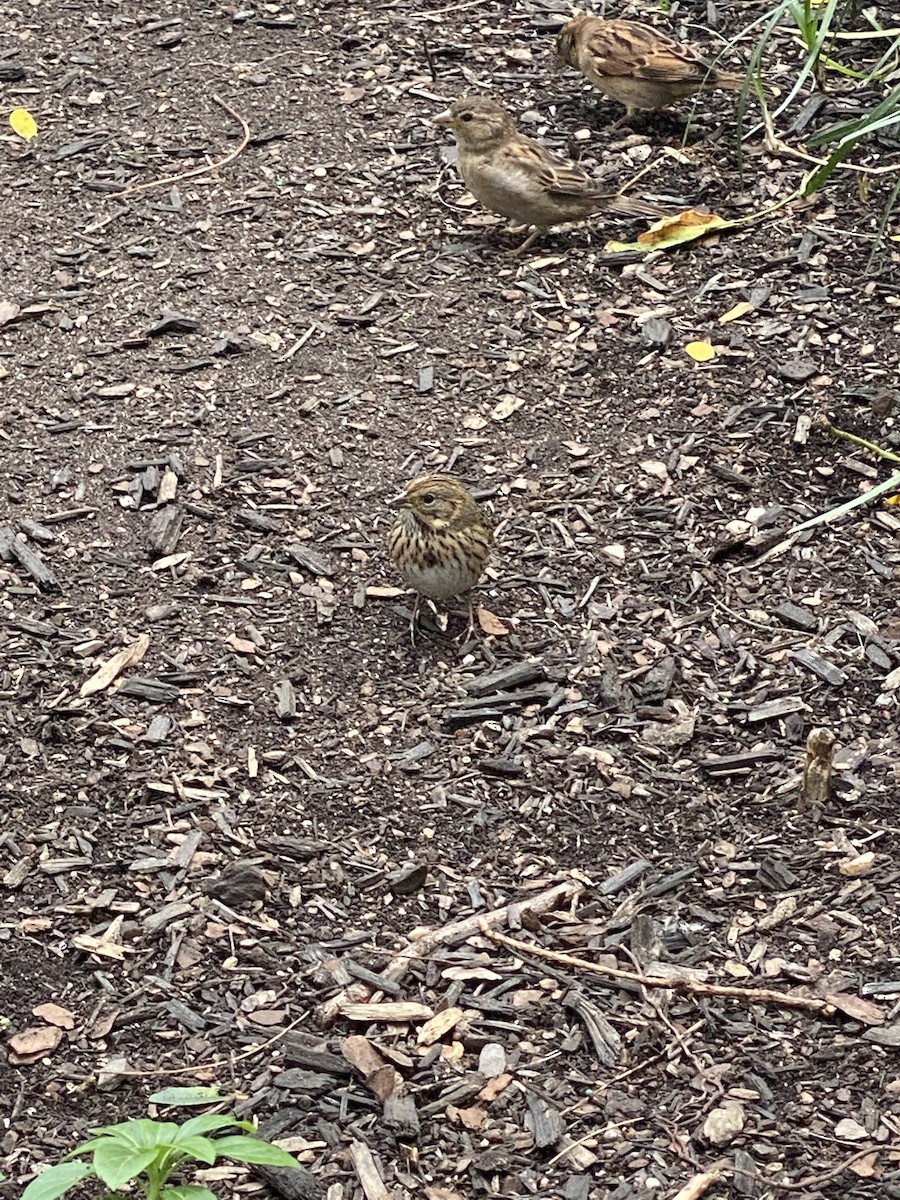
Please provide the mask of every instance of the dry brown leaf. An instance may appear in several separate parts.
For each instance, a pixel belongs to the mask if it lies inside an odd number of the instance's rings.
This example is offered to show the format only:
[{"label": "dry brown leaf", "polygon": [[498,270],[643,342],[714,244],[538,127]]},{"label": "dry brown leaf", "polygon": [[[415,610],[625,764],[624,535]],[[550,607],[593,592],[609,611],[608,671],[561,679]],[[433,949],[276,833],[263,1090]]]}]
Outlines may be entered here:
[{"label": "dry brown leaf", "polygon": [[62,1030],[54,1026],[45,1025],[37,1027],[31,1027],[10,1037],[8,1043],[11,1050],[15,1055],[31,1060],[48,1055],[60,1044],[63,1036]]},{"label": "dry brown leaf", "polygon": [[848,1164],[848,1168],[861,1178],[872,1178],[880,1174],[880,1172],[877,1167],[877,1151],[873,1150],[871,1153],[853,1162]]},{"label": "dry brown leaf", "polygon": [[496,615],[489,610],[479,606],[477,610],[477,618],[479,626],[484,633],[491,635],[502,636],[508,634],[509,630]]},{"label": "dry brown leaf", "polygon": [[873,1026],[882,1025],[885,1020],[884,1011],[874,1003],[864,998],[847,994],[830,994],[825,997],[826,1002],[846,1015],[852,1018]]},{"label": "dry brown leaf", "polygon": [[479,1106],[473,1106],[466,1108],[458,1108],[452,1105],[448,1105],[447,1112],[451,1119],[458,1119],[463,1126],[470,1130],[477,1130],[481,1128],[487,1115],[487,1110]]},{"label": "dry brown leaf", "polygon": [[501,421],[506,419],[521,408],[525,402],[524,398],[509,394],[504,394],[492,410],[490,416],[495,421]]},{"label": "dry brown leaf", "polygon": [[87,1031],[87,1036],[92,1039],[98,1039],[105,1038],[111,1031],[120,1012],[119,1008],[110,1008],[102,1010],[93,1023]]},{"label": "dry brown leaf", "polygon": [[149,634],[141,634],[135,641],[118,652],[105,662],[80,688],[79,695],[83,698],[109,687],[123,670],[140,662],[143,658],[150,644]]},{"label": "dry brown leaf", "polygon": [[477,1099],[490,1102],[497,1098],[513,1082],[513,1076],[507,1073],[503,1073],[488,1081],[477,1095]]},{"label": "dry brown leaf", "polygon": [[657,250],[666,249],[688,243],[709,233],[736,227],[736,223],[722,218],[712,213],[704,213],[690,209],[669,217],[665,217],[655,222],[650,229],[639,235],[635,243],[608,242],[604,249],[611,252],[620,252],[628,250]]},{"label": "dry brown leaf", "polygon": [[51,1025],[64,1029],[73,1029],[75,1025],[75,1018],[73,1013],[69,1010],[52,1002],[48,1002],[37,1006],[32,1009],[32,1014]]}]

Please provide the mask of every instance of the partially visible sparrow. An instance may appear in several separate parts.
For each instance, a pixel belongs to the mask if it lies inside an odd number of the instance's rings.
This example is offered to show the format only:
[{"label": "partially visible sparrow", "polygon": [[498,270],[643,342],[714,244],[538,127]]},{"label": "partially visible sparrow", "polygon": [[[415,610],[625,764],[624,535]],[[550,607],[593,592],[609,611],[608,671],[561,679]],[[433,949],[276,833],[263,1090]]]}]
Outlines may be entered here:
[{"label": "partially visible sparrow", "polygon": [[654,206],[613,193],[577,166],[551,153],[537,142],[519,132],[510,114],[491,98],[476,96],[458,100],[435,118],[436,123],[451,129],[457,142],[459,170],[468,189],[487,209],[534,228],[529,237],[514,253],[520,253],[554,225],[581,220],[601,211],[656,218],[664,214]]},{"label": "partially visible sparrow", "polygon": [[[486,565],[493,536],[492,527],[482,509],[463,485],[449,475],[437,474],[412,480],[392,502],[400,508],[388,536],[389,553],[404,579],[417,593],[410,628],[413,645],[422,596],[440,601],[468,593],[477,583]],[[472,599],[468,597],[469,635],[474,628]]]},{"label": "partially visible sparrow", "polygon": [[579,15],[568,21],[559,34],[556,45],[558,66],[568,65],[579,69],[602,93],[626,106],[625,121],[640,110],[656,110],[692,95],[703,87],[739,90],[745,85],[743,77],[718,70],[691,45],[682,44],[651,26],[625,19],[606,20],[586,15]]}]

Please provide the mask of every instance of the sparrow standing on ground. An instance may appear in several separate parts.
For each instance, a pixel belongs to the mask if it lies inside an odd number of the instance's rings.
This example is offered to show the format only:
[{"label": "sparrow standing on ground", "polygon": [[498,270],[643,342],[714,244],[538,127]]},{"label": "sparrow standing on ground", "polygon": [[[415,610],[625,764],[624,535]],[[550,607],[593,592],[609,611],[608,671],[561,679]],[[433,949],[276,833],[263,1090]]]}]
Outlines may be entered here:
[{"label": "sparrow standing on ground", "polygon": [[579,70],[605,95],[626,106],[625,121],[640,110],[655,110],[691,96],[704,87],[740,90],[744,85],[744,77],[718,70],[691,45],[679,43],[652,26],[624,19],[606,20],[580,14],[567,22],[557,38],[557,66],[569,65]]},{"label": "sparrow standing on ground", "polygon": [[[447,475],[439,474],[416,478],[391,502],[400,508],[388,536],[389,553],[404,579],[417,593],[410,626],[413,646],[422,596],[442,601],[468,593],[477,583],[486,565],[493,536],[493,529],[484,512],[467,489],[455,479]],[[473,604],[468,596],[468,633],[474,631]]]},{"label": "sparrow standing on ground", "polygon": [[435,117],[435,122],[452,130],[457,143],[459,171],[468,189],[487,209],[534,228],[529,237],[514,253],[521,253],[552,226],[584,219],[600,211],[657,218],[663,214],[651,205],[609,191],[579,167],[551,153],[537,142],[519,132],[510,114],[491,98],[476,96],[457,100],[444,112]]}]

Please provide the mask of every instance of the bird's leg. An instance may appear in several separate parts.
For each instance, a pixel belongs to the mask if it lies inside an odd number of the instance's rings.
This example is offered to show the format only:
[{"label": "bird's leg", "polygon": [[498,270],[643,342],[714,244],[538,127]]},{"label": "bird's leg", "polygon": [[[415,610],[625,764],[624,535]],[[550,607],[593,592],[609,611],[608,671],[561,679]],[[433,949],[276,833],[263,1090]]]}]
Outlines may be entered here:
[{"label": "bird's leg", "polygon": [[545,233],[546,229],[536,226],[532,230],[532,231],[523,243],[515,249],[506,252],[506,257],[516,257],[523,253],[531,247],[537,239]]},{"label": "bird's leg", "polygon": [[421,594],[416,592],[410,623],[410,636],[412,647],[416,648],[416,631],[421,603]]},{"label": "bird's leg", "polygon": [[468,597],[468,621],[466,635],[467,640],[475,636],[475,629],[474,606],[471,594]]}]

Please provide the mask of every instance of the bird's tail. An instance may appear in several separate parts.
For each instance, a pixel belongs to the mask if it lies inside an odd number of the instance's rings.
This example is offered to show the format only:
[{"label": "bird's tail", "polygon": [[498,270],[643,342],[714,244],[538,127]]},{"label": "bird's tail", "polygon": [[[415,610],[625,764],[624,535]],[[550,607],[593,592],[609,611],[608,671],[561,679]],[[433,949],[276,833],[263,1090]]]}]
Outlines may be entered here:
[{"label": "bird's tail", "polygon": [[656,219],[671,215],[668,211],[650,203],[625,195],[617,195],[610,203],[609,208],[611,212],[626,216],[641,217]]}]

